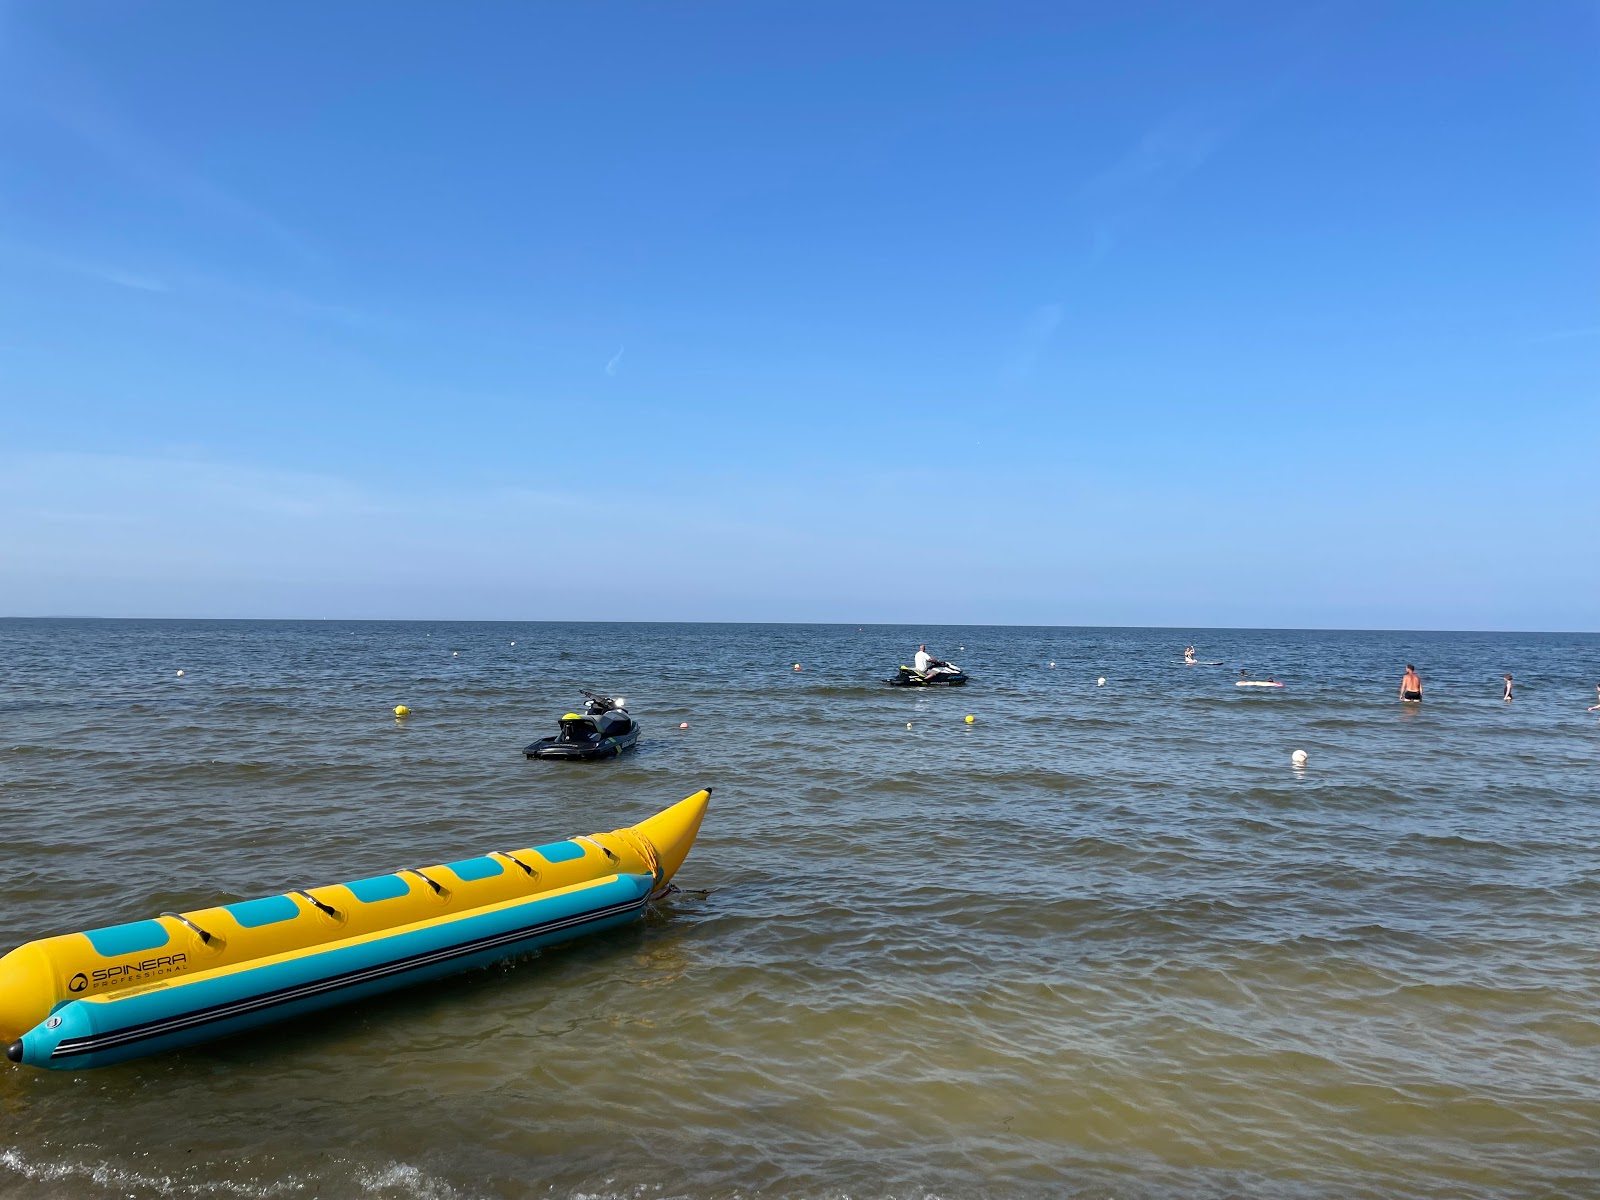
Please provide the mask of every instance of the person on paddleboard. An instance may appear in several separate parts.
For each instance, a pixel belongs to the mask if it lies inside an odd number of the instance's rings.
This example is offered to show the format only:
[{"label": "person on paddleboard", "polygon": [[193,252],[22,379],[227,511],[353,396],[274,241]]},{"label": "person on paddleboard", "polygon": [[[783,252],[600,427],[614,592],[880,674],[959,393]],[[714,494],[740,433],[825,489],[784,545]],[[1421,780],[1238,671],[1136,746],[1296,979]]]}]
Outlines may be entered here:
[{"label": "person on paddleboard", "polygon": [[1186,663],[1193,663],[1196,658],[1196,651],[1194,646],[1190,645],[1184,649],[1184,659]]},{"label": "person on paddleboard", "polygon": [[1417,702],[1422,701],[1422,682],[1413,665],[1408,663],[1400,687],[1400,699],[1404,701]]}]

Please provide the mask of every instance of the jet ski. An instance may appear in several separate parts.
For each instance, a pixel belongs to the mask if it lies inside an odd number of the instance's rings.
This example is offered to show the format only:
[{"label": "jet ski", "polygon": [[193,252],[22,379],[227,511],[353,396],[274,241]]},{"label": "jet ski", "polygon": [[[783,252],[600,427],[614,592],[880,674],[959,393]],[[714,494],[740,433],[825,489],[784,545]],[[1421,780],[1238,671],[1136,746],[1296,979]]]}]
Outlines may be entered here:
[{"label": "jet ski", "polygon": [[968,683],[968,676],[955,664],[931,658],[927,672],[920,672],[911,667],[900,666],[896,676],[887,680],[890,685],[904,687],[959,686]]},{"label": "jet ski", "polygon": [[590,760],[616,756],[635,745],[639,737],[639,726],[626,711],[624,699],[598,695],[583,691],[586,701],[583,713],[568,712],[559,720],[559,731],[556,735],[539,739],[524,748],[527,759]]}]

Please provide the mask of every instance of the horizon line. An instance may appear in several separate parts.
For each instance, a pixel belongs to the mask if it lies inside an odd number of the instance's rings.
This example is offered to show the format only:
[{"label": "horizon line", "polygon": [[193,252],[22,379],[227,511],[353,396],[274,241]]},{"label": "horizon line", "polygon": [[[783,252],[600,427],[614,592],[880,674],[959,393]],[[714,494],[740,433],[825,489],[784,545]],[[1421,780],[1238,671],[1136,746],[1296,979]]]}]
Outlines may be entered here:
[{"label": "horizon line", "polygon": [[130,616],[10,614],[0,616],[0,621],[68,621],[187,622],[399,624],[700,625],[855,626],[859,629],[920,627],[931,628],[1176,630],[1243,632],[1376,633],[1421,634],[1533,634],[1551,636],[1596,636],[1600,630],[1366,627],[1241,625],[1040,624],[1016,622],[742,620],[697,620],[561,618],[226,617],[204,616]]}]

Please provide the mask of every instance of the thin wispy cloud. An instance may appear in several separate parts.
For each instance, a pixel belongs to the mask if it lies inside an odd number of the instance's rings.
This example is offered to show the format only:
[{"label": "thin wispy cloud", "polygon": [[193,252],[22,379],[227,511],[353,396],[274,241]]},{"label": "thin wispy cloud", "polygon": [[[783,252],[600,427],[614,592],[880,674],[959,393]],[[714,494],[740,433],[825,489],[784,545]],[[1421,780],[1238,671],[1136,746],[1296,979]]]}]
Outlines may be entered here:
[{"label": "thin wispy cloud", "polygon": [[1169,115],[1148,130],[1112,164],[1085,182],[1081,191],[1085,197],[1120,199],[1164,191],[1202,167],[1225,141],[1230,132],[1230,124],[1216,117],[1192,112],[1177,112]]},{"label": "thin wispy cloud", "polygon": [[276,216],[176,159],[119,116],[119,106],[99,88],[87,72],[35,30],[20,31],[14,19],[0,43],[0,95],[21,119],[42,120],[76,142],[127,179],[186,208],[190,212],[242,229],[273,243],[302,262],[317,264],[321,259],[305,239]]},{"label": "thin wispy cloud", "polygon": [[267,515],[308,520],[351,515],[394,515],[396,504],[340,477],[289,470],[264,468],[188,455],[137,456],[72,453],[26,453],[0,457],[0,509],[18,520],[28,515],[61,519],[86,512],[113,511],[150,516],[178,511]]},{"label": "thin wispy cloud", "polygon": [[1187,179],[1202,169],[1237,131],[1239,116],[1218,110],[1186,109],[1171,113],[1150,127],[1116,159],[1085,181],[1078,192],[1078,202],[1087,212],[1093,230],[1088,259],[1094,263],[1108,256],[1127,227],[1135,223]]},{"label": "thin wispy cloud", "polygon": [[63,273],[134,291],[167,295],[202,306],[209,311],[221,305],[370,331],[394,331],[401,324],[385,314],[319,299],[293,290],[254,285],[182,269],[153,272],[69,254],[57,253],[0,239],[0,259]]},{"label": "thin wispy cloud", "polygon": [[1063,320],[1065,309],[1061,303],[1051,303],[1036,308],[1028,316],[1019,332],[1014,350],[1005,372],[1006,376],[1014,382],[1023,382],[1032,377],[1040,360],[1049,348]]},{"label": "thin wispy cloud", "polygon": [[605,365],[604,371],[607,376],[616,376],[625,351],[625,347],[618,350]]},{"label": "thin wispy cloud", "polygon": [[167,280],[147,271],[131,269],[121,264],[104,262],[96,259],[56,253],[31,245],[0,239],[0,261],[8,260],[31,267],[66,273],[131,290],[160,293],[170,292],[172,288]]},{"label": "thin wispy cloud", "polygon": [[77,268],[82,273],[116,286],[138,291],[164,293],[170,290],[167,284],[158,278],[137,274],[113,267],[100,267],[84,265]]},{"label": "thin wispy cloud", "polygon": [[1524,344],[1543,344],[1594,338],[1600,337],[1600,325],[1552,331],[1532,336],[1524,340]]}]

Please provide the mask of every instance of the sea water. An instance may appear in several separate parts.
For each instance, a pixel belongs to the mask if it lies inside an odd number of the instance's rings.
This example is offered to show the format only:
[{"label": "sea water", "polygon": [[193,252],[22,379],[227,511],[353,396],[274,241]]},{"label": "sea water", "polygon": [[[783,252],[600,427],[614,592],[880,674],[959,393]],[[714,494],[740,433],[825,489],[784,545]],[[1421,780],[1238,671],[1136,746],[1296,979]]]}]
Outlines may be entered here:
[{"label": "sea water", "polygon": [[[1600,636],[1560,635],[843,626],[56,621],[0,620],[0,945],[627,825],[707,785],[715,797],[676,894],[640,924],[497,968],[167,1056],[82,1074],[0,1069],[0,1195],[55,1197],[689,1198],[1600,1196],[1600,714],[1587,714],[1600,673]],[[636,752],[597,764],[528,762],[519,751],[580,701],[580,687],[625,695],[645,734]],[[912,692],[882,683],[922,642],[972,675],[967,689]],[[1422,706],[1395,700],[1407,661],[1424,677]],[[1283,690],[1234,688],[1239,668],[1286,682]],[[1223,668],[1179,664],[1186,643]],[[1516,701],[1500,701],[1504,672],[1516,675]]]}]

